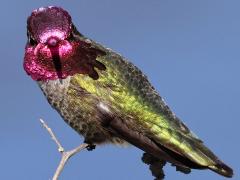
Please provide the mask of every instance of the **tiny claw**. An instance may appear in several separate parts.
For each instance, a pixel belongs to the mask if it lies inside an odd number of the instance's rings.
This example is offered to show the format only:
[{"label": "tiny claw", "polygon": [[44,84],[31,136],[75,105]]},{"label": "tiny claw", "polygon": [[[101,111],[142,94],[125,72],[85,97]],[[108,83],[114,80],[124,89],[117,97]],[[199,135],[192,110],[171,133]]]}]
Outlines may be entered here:
[{"label": "tiny claw", "polygon": [[92,144],[90,144],[87,146],[87,150],[90,151],[94,150],[96,147],[96,145]]},{"label": "tiny claw", "polygon": [[187,174],[191,173],[191,168],[179,166],[174,164],[171,165],[176,167],[176,171],[178,171],[182,173]]}]

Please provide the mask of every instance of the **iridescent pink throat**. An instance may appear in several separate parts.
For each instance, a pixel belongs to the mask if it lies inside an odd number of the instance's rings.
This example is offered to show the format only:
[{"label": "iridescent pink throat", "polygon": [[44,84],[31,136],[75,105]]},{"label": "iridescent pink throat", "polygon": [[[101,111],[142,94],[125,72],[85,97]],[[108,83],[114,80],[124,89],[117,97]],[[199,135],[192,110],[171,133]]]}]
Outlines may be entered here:
[{"label": "iridescent pink throat", "polygon": [[54,38],[48,44],[48,45],[41,43],[37,45],[33,46],[29,44],[26,45],[24,61],[24,68],[28,75],[29,75],[35,80],[42,81],[59,79],[63,79],[67,77],[78,73],[81,74],[87,74],[94,79],[98,79],[98,74],[95,68],[97,68],[101,70],[105,70],[105,66],[96,60],[97,56],[106,54],[102,51],[94,48],[89,44],[84,41],[74,41],[70,42],[66,40],[61,40],[56,46]]}]

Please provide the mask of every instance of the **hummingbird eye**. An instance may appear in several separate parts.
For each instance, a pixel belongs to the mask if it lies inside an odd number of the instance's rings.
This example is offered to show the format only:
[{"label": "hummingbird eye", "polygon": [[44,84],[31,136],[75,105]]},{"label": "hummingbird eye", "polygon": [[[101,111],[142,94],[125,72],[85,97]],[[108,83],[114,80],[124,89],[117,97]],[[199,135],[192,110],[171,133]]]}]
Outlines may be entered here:
[{"label": "hummingbird eye", "polygon": [[31,36],[29,39],[29,43],[32,45],[36,45],[37,43]]},{"label": "hummingbird eye", "polygon": [[37,44],[37,40],[36,42],[32,37],[29,32],[27,32],[28,42],[28,43],[32,45],[36,45]]},{"label": "hummingbird eye", "polygon": [[68,37],[67,40],[72,41],[74,40],[74,37],[73,32],[71,32]]}]

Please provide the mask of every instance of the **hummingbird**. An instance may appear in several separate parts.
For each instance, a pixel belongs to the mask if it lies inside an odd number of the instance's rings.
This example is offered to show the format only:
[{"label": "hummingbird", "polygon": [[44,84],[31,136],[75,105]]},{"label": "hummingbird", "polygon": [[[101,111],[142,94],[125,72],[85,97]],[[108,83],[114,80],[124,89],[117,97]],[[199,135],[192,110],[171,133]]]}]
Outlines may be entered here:
[{"label": "hummingbird", "polygon": [[33,11],[27,20],[27,36],[28,40],[25,49],[25,53],[23,66],[27,74],[38,84],[49,103],[61,116],[67,124],[83,137],[85,142],[93,146],[108,143],[120,145],[129,144],[133,145],[154,157],[160,160],[166,161],[180,168],[187,169],[209,169],[225,177],[233,177],[233,170],[218,158],[171,110],[141,70],[121,55],[86,37],[77,30],[68,12],[60,7],[49,6],[39,8]]}]

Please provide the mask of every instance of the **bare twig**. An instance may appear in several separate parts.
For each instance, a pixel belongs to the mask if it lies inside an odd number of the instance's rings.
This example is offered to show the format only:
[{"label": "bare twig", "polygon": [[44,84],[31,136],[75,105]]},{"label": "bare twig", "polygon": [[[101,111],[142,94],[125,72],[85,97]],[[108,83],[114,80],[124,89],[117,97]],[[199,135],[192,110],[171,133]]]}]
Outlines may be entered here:
[{"label": "bare twig", "polygon": [[73,149],[68,151],[65,151],[63,147],[53,132],[48,126],[43,119],[40,119],[40,121],[44,128],[47,130],[51,137],[58,147],[58,151],[61,153],[62,157],[60,162],[58,166],[52,179],[53,180],[58,180],[59,177],[61,172],[63,171],[65,165],[69,159],[71,157],[89,146],[88,144],[84,143]]},{"label": "bare twig", "polygon": [[56,144],[58,146],[58,150],[61,154],[62,153],[64,152],[64,148],[63,147],[60,143],[51,129],[52,128],[49,128],[47,124],[46,124],[44,120],[40,119],[40,121],[45,129],[47,130],[50,135],[52,139]]}]

